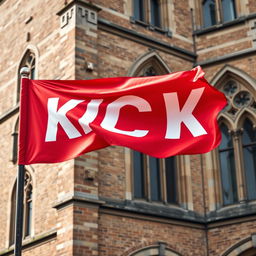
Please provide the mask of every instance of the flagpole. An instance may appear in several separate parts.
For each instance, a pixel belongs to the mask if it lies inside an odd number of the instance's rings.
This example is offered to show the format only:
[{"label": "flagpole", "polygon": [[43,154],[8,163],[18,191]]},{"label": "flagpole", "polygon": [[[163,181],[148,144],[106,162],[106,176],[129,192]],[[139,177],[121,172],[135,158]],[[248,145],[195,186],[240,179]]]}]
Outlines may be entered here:
[{"label": "flagpole", "polygon": [[[22,254],[22,249],[23,229],[23,210],[24,206],[23,204],[24,196],[24,192],[25,172],[25,166],[23,165],[18,165],[17,175],[16,198],[16,205],[15,226],[15,242],[14,255],[17,256],[21,256]],[[29,78],[30,70],[30,69],[26,67],[22,67],[20,71],[21,79],[20,84],[22,84],[22,79],[25,78]]]}]

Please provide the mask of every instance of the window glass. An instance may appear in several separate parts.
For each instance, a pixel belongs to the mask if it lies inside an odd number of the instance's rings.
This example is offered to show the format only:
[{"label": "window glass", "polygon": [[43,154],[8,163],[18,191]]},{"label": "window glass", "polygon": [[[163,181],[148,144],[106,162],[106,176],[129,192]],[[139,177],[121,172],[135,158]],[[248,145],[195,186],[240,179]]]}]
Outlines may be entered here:
[{"label": "window glass", "polygon": [[160,13],[160,7],[159,0],[151,0],[151,24],[154,26],[159,27],[161,26]]},{"label": "window glass", "polygon": [[151,198],[149,198],[153,201],[161,201],[161,197],[160,180],[160,174],[159,159],[153,157],[149,157],[150,178],[150,182]]},{"label": "window glass", "polygon": [[145,21],[145,11],[144,0],[134,0],[133,3],[134,17],[136,20]]},{"label": "window glass", "polygon": [[207,0],[203,1],[203,13],[204,27],[207,27],[215,25],[216,23],[215,5],[215,1],[213,0]]},{"label": "window glass", "polygon": [[144,193],[144,182],[145,184],[144,175],[144,165],[143,154],[139,152],[135,151],[133,151],[133,161],[134,179],[133,177],[134,185],[134,197],[137,198],[144,198],[145,194]]},{"label": "window glass", "polygon": [[26,217],[25,224],[26,224],[25,231],[25,236],[29,236],[31,233],[32,214],[32,187],[30,184],[28,190],[27,188],[26,199],[25,197],[26,202],[26,206],[25,208],[26,212],[25,219]]},{"label": "window glass", "polygon": [[251,121],[247,118],[244,123],[243,130],[242,143],[243,141],[243,147],[244,165],[246,182],[247,192],[247,199],[250,200],[256,199],[256,147],[256,133],[254,129],[253,130],[253,125]]},{"label": "window glass", "polygon": [[236,18],[235,5],[234,0],[223,0],[221,1],[222,5],[222,10],[223,18],[223,22],[227,22],[235,19]]},{"label": "window glass", "polygon": [[166,180],[167,199],[167,202],[170,203],[177,203],[177,190],[176,167],[176,158],[174,157],[170,157],[165,159]]},{"label": "window glass", "polygon": [[231,136],[230,135],[227,127],[224,123],[220,127],[222,134],[222,140],[221,144],[219,148],[219,155],[221,171],[222,190],[223,202],[224,205],[232,204],[238,201],[237,190],[236,174],[235,167],[234,150]]}]

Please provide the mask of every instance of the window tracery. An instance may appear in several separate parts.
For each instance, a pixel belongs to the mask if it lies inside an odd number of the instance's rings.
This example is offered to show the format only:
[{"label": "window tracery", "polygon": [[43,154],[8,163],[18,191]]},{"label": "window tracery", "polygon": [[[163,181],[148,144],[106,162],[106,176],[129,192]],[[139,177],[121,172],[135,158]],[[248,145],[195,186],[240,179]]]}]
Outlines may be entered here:
[{"label": "window tracery", "polygon": [[18,78],[17,95],[17,102],[19,102],[20,96],[20,69],[23,67],[28,67],[30,69],[30,73],[29,78],[31,79],[35,79],[36,71],[36,60],[35,53],[30,50],[27,50],[27,51],[23,57],[20,63],[19,68]]},{"label": "window tracery", "polygon": [[[127,180],[127,186],[129,189],[127,192],[127,199],[143,201],[158,202],[160,204],[176,205],[193,211],[191,179],[189,156],[178,156],[162,159],[154,158],[136,151],[126,151],[130,153],[126,161],[130,165],[127,165],[127,177],[131,177],[131,181]],[[159,55],[154,51],[150,51],[144,55],[138,58],[138,59],[131,68],[129,72],[129,76],[144,76],[163,75],[171,72],[168,67]]]},{"label": "window tracery", "polygon": [[237,79],[231,74],[225,77],[227,78],[221,80],[217,86],[226,96],[228,100],[228,104],[221,114],[220,128],[222,133],[222,141],[218,150],[218,159],[220,175],[221,192],[222,198],[221,196],[222,205],[234,204],[242,201],[251,200],[256,200],[256,121],[255,100],[255,96],[250,86],[245,84],[241,79],[237,78]]}]

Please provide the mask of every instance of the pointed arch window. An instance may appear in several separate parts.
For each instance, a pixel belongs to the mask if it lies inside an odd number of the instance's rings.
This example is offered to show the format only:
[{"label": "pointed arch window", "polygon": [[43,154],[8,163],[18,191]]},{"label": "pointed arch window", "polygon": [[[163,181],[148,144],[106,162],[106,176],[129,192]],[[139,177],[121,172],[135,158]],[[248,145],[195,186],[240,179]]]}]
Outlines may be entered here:
[{"label": "pointed arch window", "polygon": [[215,168],[220,170],[216,177],[217,182],[216,189],[220,189],[222,197],[217,195],[217,200],[220,205],[228,205],[249,200],[256,200],[256,113],[255,109],[256,101],[253,88],[249,83],[231,72],[227,72],[219,81],[216,86],[219,89],[227,96],[228,104],[221,114],[221,119],[220,127],[222,134],[222,140],[218,150],[217,166]]},{"label": "pointed arch window", "polygon": [[[133,199],[143,199],[149,201],[156,202],[160,202],[174,204],[178,204],[178,196],[177,173],[177,158],[173,157],[162,159],[154,158],[136,151],[132,151],[133,184]],[[137,69],[134,76],[151,76],[160,75],[168,73],[168,72],[160,62],[160,58],[156,57],[152,55],[152,57],[144,61]]]},{"label": "pointed arch window", "polygon": [[255,127],[251,121],[247,118],[246,118],[243,125],[242,143],[243,151],[244,166],[246,183],[247,196],[248,200],[255,200],[256,198],[256,131]]},{"label": "pointed arch window", "polygon": [[[26,170],[25,174],[24,193],[24,199],[23,204],[24,208],[23,217],[23,240],[27,237],[31,236],[32,230],[32,220],[33,200],[33,184],[31,174]],[[15,226],[16,206],[16,192],[17,188],[16,181],[12,192],[11,212],[10,233],[10,244],[11,246],[14,242],[15,232]]]},{"label": "pointed arch window", "polygon": [[18,80],[17,95],[17,102],[19,102],[20,96],[20,69],[23,67],[28,67],[30,69],[30,73],[29,78],[31,79],[35,79],[36,67],[36,60],[34,52],[33,52],[30,50],[28,50],[23,57],[19,66]]},{"label": "pointed arch window", "polygon": [[223,204],[226,205],[233,204],[237,202],[238,200],[237,191],[236,172],[235,167],[234,150],[232,138],[229,131],[227,126],[223,123],[220,127],[222,135],[222,139],[221,143],[219,147],[219,154],[220,166],[221,174],[222,188]]}]

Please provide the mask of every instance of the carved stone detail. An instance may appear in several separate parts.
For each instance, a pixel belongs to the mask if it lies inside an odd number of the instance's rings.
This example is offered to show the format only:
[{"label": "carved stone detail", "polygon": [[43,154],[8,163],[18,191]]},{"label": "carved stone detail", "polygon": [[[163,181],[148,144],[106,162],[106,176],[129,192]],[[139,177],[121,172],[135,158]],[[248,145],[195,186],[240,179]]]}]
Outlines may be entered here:
[{"label": "carved stone detail", "polygon": [[76,26],[83,25],[87,26],[92,25],[97,26],[97,11],[81,5],[79,3],[75,3],[69,8],[66,7],[63,11],[59,12],[60,18],[60,23],[61,29],[62,29],[69,25],[73,27]]}]

